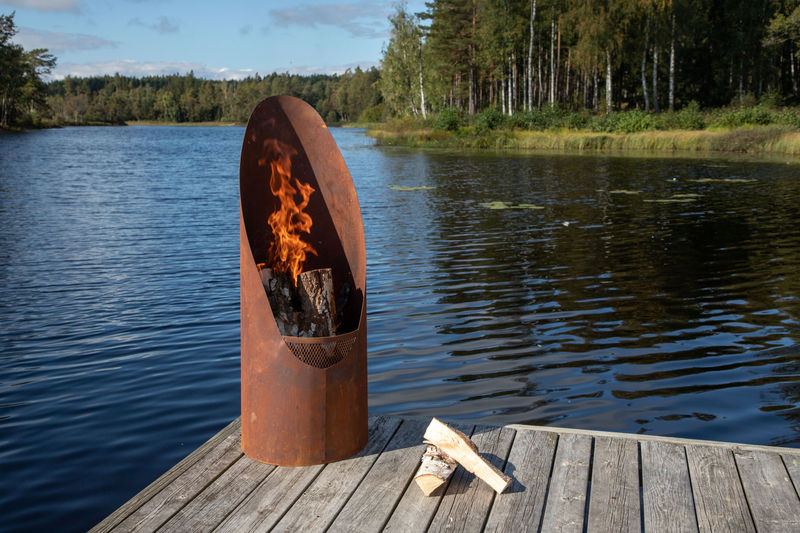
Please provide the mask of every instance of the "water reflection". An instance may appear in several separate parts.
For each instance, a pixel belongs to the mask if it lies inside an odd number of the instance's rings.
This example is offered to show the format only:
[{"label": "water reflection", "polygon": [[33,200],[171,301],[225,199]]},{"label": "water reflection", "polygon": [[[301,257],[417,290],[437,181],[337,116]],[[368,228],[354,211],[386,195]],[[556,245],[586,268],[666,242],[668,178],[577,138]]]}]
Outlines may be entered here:
[{"label": "water reflection", "polygon": [[[800,192],[793,168],[782,165],[600,157],[453,155],[384,149],[388,182],[431,188],[387,195],[390,224],[372,228],[373,248],[415,246],[413,251],[396,250],[393,262],[383,262],[370,281],[393,287],[392,304],[376,313],[403,318],[402,342],[390,348],[372,338],[372,402],[380,411],[567,425],[712,438],[727,434],[741,418],[757,416],[762,392],[795,380],[791,369],[758,352],[797,341],[799,234],[790,198]],[[398,334],[402,328],[381,321],[369,331],[384,338],[383,326]],[[769,439],[758,424],[749,441]],[[800,442],[792,431],[776,439],[783,443]],[[395,276],[393,284],[381,281],[381,275]]]},{"label": "water reflection", "polygon": [[[534,423],[768,444],[800,445],[800,358],[794,345],[800,335],[800,228],[796,215],[800,194],[797,165],[732,161],[566,156],[469,155],[377,148],[360,131],[332,129],[356,183],[366,231],[370,408],[373,412]],[[239,414],[237,171],[243,128],[79,128],[2,135],[0,149],[0,467],[7,490],[0,494],[0,511],[8,524],[25,524],[30,530],[88,529]]]}]

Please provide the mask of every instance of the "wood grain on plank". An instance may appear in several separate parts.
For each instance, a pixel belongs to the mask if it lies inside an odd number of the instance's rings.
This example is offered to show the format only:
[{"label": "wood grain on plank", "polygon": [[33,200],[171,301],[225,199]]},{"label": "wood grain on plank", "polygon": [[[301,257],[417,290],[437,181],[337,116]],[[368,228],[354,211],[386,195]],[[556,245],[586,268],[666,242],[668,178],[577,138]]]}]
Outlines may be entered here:
[{"label": "wood grain on plank", "polygon": [[[412,531],[425,531],[435,514],[444,493],[455,476],[451,476],[447,483],[438,489],[429,496],[425,496],[422,490],[414,483],[409,484],[406,488],[395,509],[385,526],[383,531],[402,533]],[[470,436],[474,430],[474,425],[451,424],[451,426]],[[423,452],[420,451],[417,459],[419,463]]]},{"label": "wood grain on plank", "polygon": [[187,504],[212,481],[243,456],[241,448],[241,436],[239,431],[231,434],[165,487],[132,513],[116,527],[113,531],[153,531],[169,520],[176,513]]},{"label": "wood grain on plank", "polygon": [[504,471],[508,475],[512,477],[513,482],[504,493],[496,496],[486,524],[485,531],[490,532],[517,531],[538,531],[541,523],[549,477],[553,463],[558,435],[553,433],[518,429]]},{"label": "wood grain on plank", "polygon": [[239,460],[216,479],[161,527],[159,531],[189,532],[204,532],[214,530],[266,476],[277,467],[259,462],[243,455]]},{"label": "wood grain on plank", "polygon": [[793,482],[796,491],[800,496],[800,456],[786,454],[782,454],[781,456]]},{"label": "wood grain on plank", "polygon": [[588,522],[587,526],[589,531],[616,532],[641,532],[641,517],[639,483],[639,454],[637,442],[629,440],[600,437],[595,440],[592,467]]},{"label": "wood grain on plank", "polygon": [[279,466],[260,483],[225,520],[215,531],[233,533],[264,531],[268,531],[275,525],[326,465],[314,465],[312,466]]},{"label": "wood grain on plank", "polygon": [[363,450],[351,458],[328,464],[323,470],[275,526],[274,531],[322,531],[330,525],[375,462],[387,443],[394,434],[401,422],[399,418],[381,417],[372,418],[370,422],[368,442]]},{"label": "wood grain on plank", "polygon": [[779,455],[750,451],[734,452],[734,455],[742,483],[752,516],[758,531],[778,531],[795,532],[800,531],[800,500],[784,463]]},{"label": "wood grain on plank", "polygon": [[641,441],[642,496],[644,527],[645,531],[672,533],[696,533],[698,529],[688,465],[683,444],[671,442]]},{"label": "wood grain on plank", "polygon": [[125,519],[185,472],[189,468],[218,445],[231,435],[240,433],[240,418],[236,418],[229,424],[146,487],[91,529],[89,533],[105,533]]},{"label": "wood grain on plank", "polygon": [[589,477],[590,458],[592,443],[592,438],[588,436],[579,434],[560,434],[558,442],[543,520],[542,531],[579,532],[583,531],[584,519]]},{"label": "wood grain on plank", "polygon": [[749,532],[756,531],[752,520],[741,484],[732,451],[724,448],[708,446],[696,446],[688,445],[686,450],[698,523],[699,532],[724,531]]},{"label": "wood grain on plank", "polygon": [[346,532],[356,530],[362,532],[381,531],[415,472],[426,445],[421,442],[426,426],[420,421],[405,420],[385,448],[328,530],[328,532]]},{"label": "wood grain on plank", "polygon": [[[428,529],[429,532],[452,530],[464,532],[473,531],[478,532],[482,530],[496,494],[495,490],[481,478],[463,468],[459,468],[454,474],[431,523]],[[507,428],[478,426],[473,433],[471,439],[477,447],[481,456],[493,467],[502,471],[516,432]]]}]

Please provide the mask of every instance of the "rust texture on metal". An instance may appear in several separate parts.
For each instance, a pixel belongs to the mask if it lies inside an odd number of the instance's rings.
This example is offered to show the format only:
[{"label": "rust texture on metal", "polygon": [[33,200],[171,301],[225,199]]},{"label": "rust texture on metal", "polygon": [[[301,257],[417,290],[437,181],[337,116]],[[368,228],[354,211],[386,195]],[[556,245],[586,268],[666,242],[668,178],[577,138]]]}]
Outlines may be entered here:
[{"label": "rust texture on metal", "polygon": [[[260,102],[252,113],[245,132],[240,164],[241,394],[242,424],[242,449],[249,457],[266,463],[290,466],[326,463],[346,458],[360,451],[367,441],[366,296],[366,259],[363,225],[355,188],[343,158],[325,124],[313,108],[301,100],[279,95]],[[336,336],[319,338],[282,337],[273,316],[257,265],[266,261],[271,232],[266,220],[278,202],[269,190],[270,169],[263,161],[276,141],[292,149],[291,166],[292,175],[315,188],[306,210],[314,220],[307,239],[318,253],[307,258],[304,270],[327,267],[333,270],[335,294],[349,293]]]}]

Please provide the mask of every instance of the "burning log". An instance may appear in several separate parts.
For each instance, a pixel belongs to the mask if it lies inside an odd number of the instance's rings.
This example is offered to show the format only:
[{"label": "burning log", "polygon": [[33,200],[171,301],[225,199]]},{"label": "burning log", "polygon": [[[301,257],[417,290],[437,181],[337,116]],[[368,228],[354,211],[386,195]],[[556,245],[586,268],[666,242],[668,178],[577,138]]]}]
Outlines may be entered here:
[{"label": "burning log", "polygon": [[[477,447],[466,435],[433,418],[424,435],[424,442],[435,447],[443,458],[442,462],[456,461],[466,469],[474,474],[488,484],[498,493],[502,493],[510,484],[512,480],[478,454]],[[424,492],[431,484],[432,479],[419,471],[414,480],[422,476],[423,483],[417,480]],[[432,454],[431,462],[435,460],[436,454]],[[442,473],[446,472],[446,468],[442,467]],[[445,476],[440,484],[447,480]]]},{"label": "burning log", "polygon": [[336,307],[331,268],[326,268],[303,272],[298,275],[296,288],[289,274],[275,273],[272,269],[262,267],[260,272],[275,319],[282,335],[298,337],[322,337],[335,335]]},{"label": "burning log", "polygon": [[330,336],[335,334],[336,309],[332,273],[330,268],[309,271],[299,274],[297,286],[301,302],[304,324],[308,325],[309,336],[316,337]]}]

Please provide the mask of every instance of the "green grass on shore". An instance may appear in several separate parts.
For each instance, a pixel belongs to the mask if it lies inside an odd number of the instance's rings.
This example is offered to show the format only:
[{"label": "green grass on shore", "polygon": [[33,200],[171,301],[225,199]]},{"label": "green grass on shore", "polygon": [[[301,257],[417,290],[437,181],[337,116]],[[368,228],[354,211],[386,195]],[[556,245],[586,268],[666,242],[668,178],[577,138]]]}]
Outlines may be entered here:
[{"label": "green grass on shore", "polygon": [[767,126],[748,126],[732,129],[698,130],[658,130],[630,133],[611,133],[565,130],[533,131],[509,129],[498,129],[479,133],[469,127],[451,131],[424,128],[409,130],[395,130],[390,128],[374,127],[368,131],[369,135],[377,140],[379,144],[454,149],[484,149],[526,151],[580,151],[714,152],[763,153],[800,156],[800,132],[788,127],[771,125]]}]

